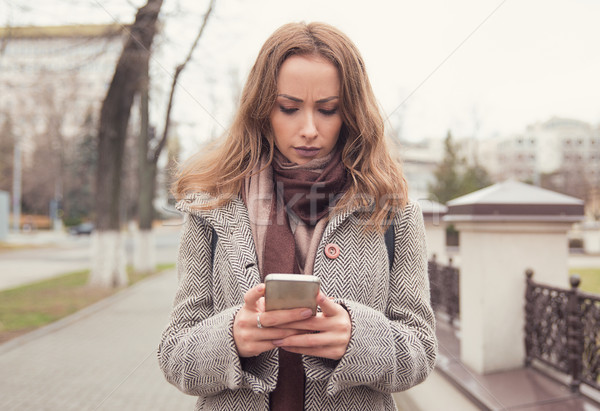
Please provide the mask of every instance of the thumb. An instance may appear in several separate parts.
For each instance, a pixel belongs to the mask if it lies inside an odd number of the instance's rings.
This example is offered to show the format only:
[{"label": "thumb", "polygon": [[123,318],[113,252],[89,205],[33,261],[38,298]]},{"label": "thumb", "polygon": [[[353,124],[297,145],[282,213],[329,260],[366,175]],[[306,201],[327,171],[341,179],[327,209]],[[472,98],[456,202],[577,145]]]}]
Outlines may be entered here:
[{"label": "thumb", "polygon": [[323,315],[328,316],[333,316],[339,313],[339,310],[344,308],[339,305],[335,303],[332,299],[328,297],[321,291],[320,291],[317,297],[317,302],[321,309]]},{"label": "thumb", "polygon": [[265,286],[263,283],[261,283],[247,291],[244,296],[244,301],[247,306],[252,307],[256,307],[257,303],[260,298],[264,296]]}]

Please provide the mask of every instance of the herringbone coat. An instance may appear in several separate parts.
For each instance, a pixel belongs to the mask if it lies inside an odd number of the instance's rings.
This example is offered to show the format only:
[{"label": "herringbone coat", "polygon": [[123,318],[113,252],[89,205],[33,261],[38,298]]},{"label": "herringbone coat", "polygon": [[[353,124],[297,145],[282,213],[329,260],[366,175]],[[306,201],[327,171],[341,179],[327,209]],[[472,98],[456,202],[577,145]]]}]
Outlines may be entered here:
[{"label": "herringbone coat", "polygon": [[[351,318],[352,329],[350,341],[344,356],[338,361],[308,356],[302,356],[306,377],[305,394],[305,409],[314,411],[343,410],[394,410],[395,406],[390,393],[407,389],[423,381],[434,367],[437,349],[434,318],[429,301],[429,287],[426,269],[426,248],[422,214],[417,204],[411,202],[395,219],[394,263],[390,270],[383,233],[363,230],[362,221],[350,212],[332,217],[325,228],[314,264],[313,274],[320,277],[322,290],[346,308]],[[269,394],[276,386],[278,370],[278,352],[274,349],[252,358],[239,359],[233,337],[234,314],[242,307],[244,292],[260,283],[256,253],[247,210],[239,197],[221,208],[208,211],[196,211],[192,206],[209,200],[205,195],[194,195],[179,203],[177,208],[187,213],[181,239],[178,263],[179,287],[170,321],[163,335],[158,352],[159,362],[168,381],[187,394],[199,396],[195,410],[269,410]],[[327,243],[336,243],[341,251],[337,258],[329,259],[323,251]],[[213,231],[217,234],[216,246],[211,244]],[[214,259],[211,251],[215,247]]]}]

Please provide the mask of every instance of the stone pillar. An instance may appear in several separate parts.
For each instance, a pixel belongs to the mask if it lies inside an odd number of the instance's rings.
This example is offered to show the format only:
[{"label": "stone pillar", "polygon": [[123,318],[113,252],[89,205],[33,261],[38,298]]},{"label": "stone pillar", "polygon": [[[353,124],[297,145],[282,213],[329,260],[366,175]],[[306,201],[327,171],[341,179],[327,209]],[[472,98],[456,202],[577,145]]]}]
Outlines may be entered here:
[{"label": "stone pillar", "polygon": [[420,199],[418,202],[422,210],[426,234],[428,257],[430,260],[435,253],[437,262],[441,264],[447,264],[446,241],[446,223],[442,220],[447,211],[447,207],[434,201]]},{"label": "stone pillar", "polygon": [[487,188],[449,202],[445,220],[454,223],[460,234],[460,295],[461,361],[480,374],[522,367],[525,358],[524,345],[524,317],[525,271],[528,267],[534,270],[536,282],[568,288],[568,245],[567,232],[573,223],[583,218],[583,201],[519,182],[507,181]]},{"label": "stone pillar", "polygon": [[4,241],[8,235],[9,224],[10,214],[10,198],[8,192],[0,191],[0,241]]},{"label": "stone pillar", "polygon": [[586,254],[600,254],[600,221],[590,221],[583,224],[582,227],[583,236],[584,250]]}]

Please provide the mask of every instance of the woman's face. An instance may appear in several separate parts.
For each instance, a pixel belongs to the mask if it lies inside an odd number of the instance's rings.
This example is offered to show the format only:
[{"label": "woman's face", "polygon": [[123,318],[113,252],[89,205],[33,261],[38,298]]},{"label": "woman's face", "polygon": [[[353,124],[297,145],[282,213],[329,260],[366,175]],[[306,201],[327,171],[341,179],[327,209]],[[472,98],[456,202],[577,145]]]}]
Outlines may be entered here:
[{"label": "woman's face", "polygon": [[322,57],[311,55],[303,56],[295,55],[286,59],[280,69],[277,80],[277,99],[270,115],[271,126],[274,133],[275,145],[289,161],[302,165],[313,159],[326,156],[333,150],[337,142],[342,124],[339,106],[340,81],[338,71],[334,65]]}]

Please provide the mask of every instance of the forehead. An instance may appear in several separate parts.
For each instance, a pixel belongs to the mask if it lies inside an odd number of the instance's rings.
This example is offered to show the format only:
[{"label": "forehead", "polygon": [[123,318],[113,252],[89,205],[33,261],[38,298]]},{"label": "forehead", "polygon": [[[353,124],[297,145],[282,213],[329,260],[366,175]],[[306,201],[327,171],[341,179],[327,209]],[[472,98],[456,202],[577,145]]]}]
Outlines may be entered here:
[{"label": "forehead", "polygon": [[294,55],[289,57],[285,60],[280,68],[277,79],[278,93],[307,93],[320,95],[324,93],[328,96],[335,95],[339,92],[340,84],[339,74],[337,68],[328,60],[318,55]]}]

